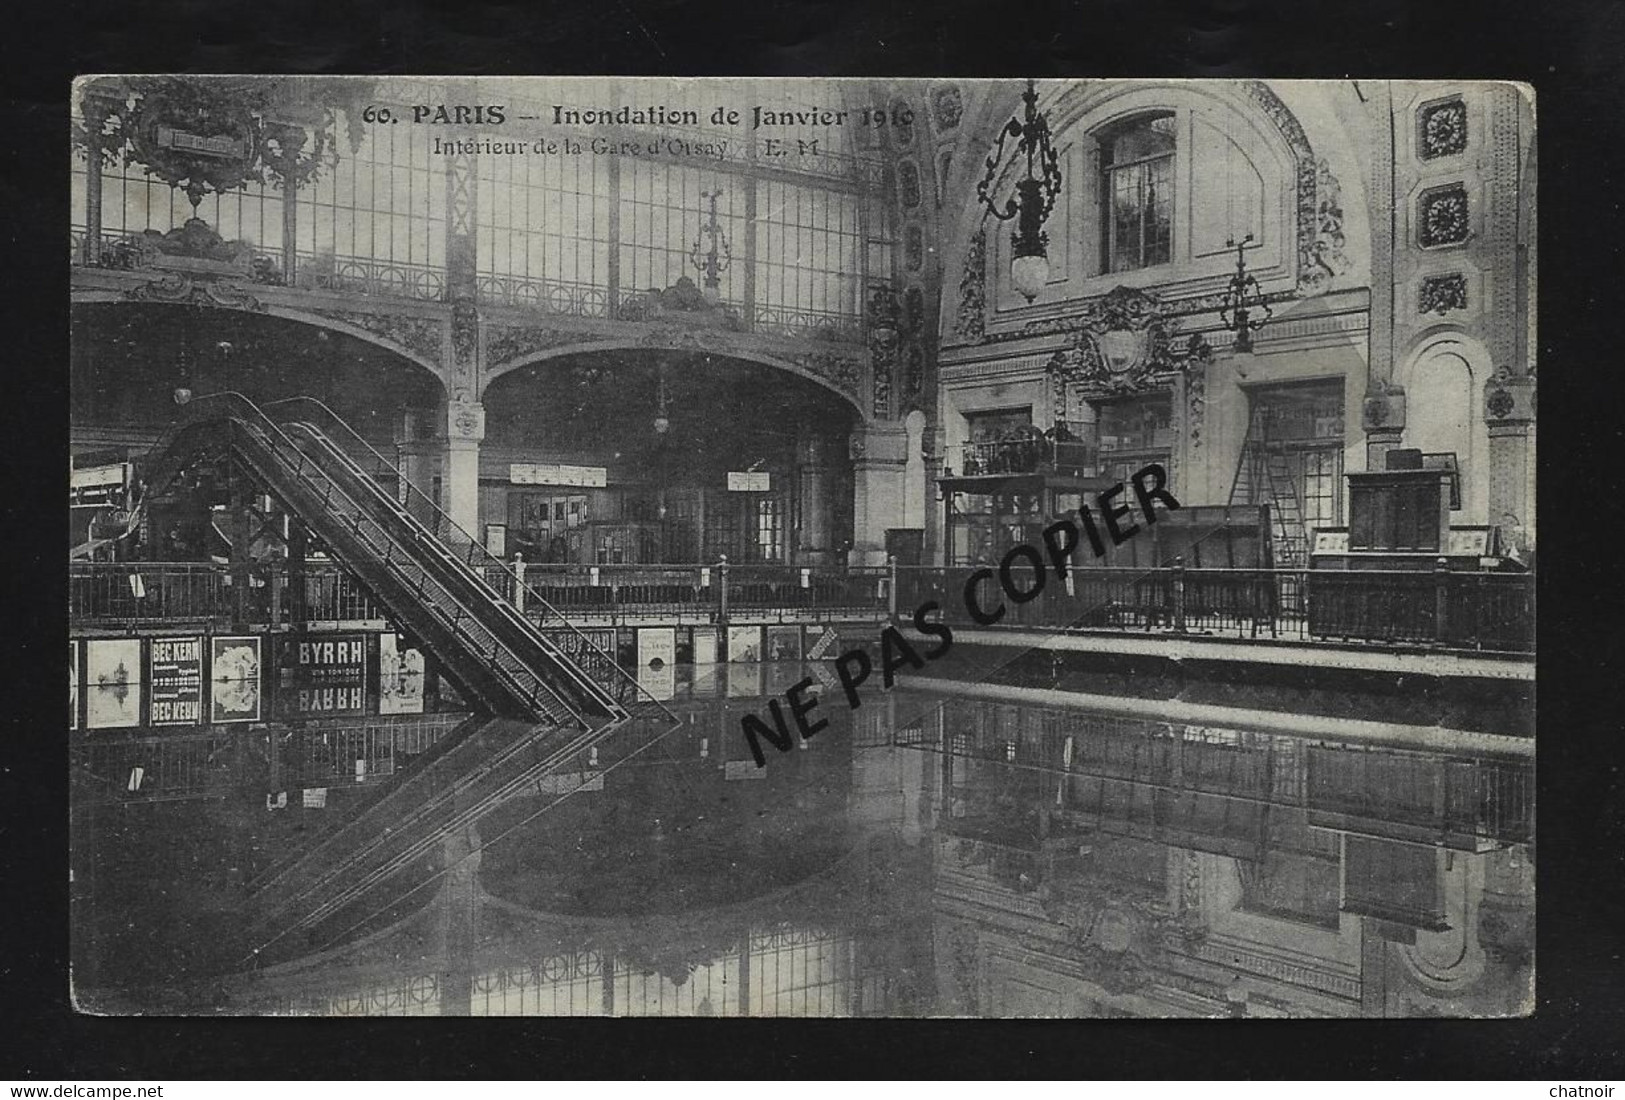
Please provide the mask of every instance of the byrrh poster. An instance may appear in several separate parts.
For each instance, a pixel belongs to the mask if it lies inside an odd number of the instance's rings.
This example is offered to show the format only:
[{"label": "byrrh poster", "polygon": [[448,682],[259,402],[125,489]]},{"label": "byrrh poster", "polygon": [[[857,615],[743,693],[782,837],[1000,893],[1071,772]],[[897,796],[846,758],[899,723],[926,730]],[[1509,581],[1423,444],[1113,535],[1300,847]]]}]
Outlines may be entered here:
[{"label": "byrrh poster", "polygon": [[262,680],[261,639],[256,636],[212,637],[210,643],[210,721],[215,724],[260,721],[262,712]]}]

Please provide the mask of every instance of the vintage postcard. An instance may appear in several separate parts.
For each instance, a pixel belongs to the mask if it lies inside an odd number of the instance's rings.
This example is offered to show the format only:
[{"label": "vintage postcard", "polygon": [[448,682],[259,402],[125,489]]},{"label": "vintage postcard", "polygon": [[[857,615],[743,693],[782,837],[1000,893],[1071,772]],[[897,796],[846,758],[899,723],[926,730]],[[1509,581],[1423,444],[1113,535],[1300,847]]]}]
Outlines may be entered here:
[{"label": "vintage postcard", "polygon": [[1528,86],[1494,81],[1324,80],[454,78],[98,75],[72,86],[70,626],[72,997],[96,1014],[1207,1018],[1515,1016],[1534,1007],[1535,101]]}]

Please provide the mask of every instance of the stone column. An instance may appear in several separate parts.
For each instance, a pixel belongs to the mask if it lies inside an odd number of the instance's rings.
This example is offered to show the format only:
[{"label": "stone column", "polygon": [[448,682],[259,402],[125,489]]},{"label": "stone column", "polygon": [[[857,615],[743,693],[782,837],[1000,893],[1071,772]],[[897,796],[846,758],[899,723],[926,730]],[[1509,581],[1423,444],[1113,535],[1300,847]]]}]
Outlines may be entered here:
[{"label": "stone column", "polygon": [[[425,414],[422,410],[408,409],[402,411],[396,434],[398,466],[406,482],[397,487],[397,497],[413,515],[428,523],[431,515],[427,502],[434,500],[433,483],[441,447],[432,412]],[[408,486],[417,492],[409,492]]]},{"label": "stone column", "polygon": [[900,526],[904,503],[907,433],[901,424],[890,422],[863,424],[853,431],[850,440],[850,451],[854,466],[853,548],[849,556],[849,564],[876,566],[886,564],[885,538],[888,528]]},{"label": "stone column", "polygon": [[831,549],[829,519],[829,469],[827,459],[827,440],[815,431],[807,431],[798,442],[797,453],[800,505],[800,528],[797,534],[797,552],[804,564],[825,565]]},{"label": "stone column", "polygon": [[946,508],[937,484],[946,463],[946,432],[938,425],[928,423],[921,445],[924,462],[925,492],[924,555],[922,564],[940,566],[946,563]]},{"label": "stone column", "polygon": [[1406,402],[1403,388],[1378,378],[1368,390],[1362,405],[1362,425],[1367,437],[1365,467],[1367,471],[1380,471],[1386,468],[1386,452],[1400,447],[1405,428]]},{"label": "stone column", "polygon": [[480,540],[478,483],[479,445],[485,430],[484,408],[479,402],[482,388],[480,321],[477,299],[476,158],[471,154],[448,158],[446,168],[447,197],[446,292],[452,308],[445,347],[448,397],[445,430],[446,448],[442,465],[443,510],[476,541]]},{"label": "stone column", "polygon": [[1511,527],[1521,527],[1529,548],[1533,546],[1535,531],[1534,471],[1535,381],[1533,377],[1517,375],[1505,367],[1496,370],[1486,386],[1484,412],[1490,449],[1489,522],[1501,526],[1506,538]]},{"label": "stone column", "polygon": [[452,400],[447,403],[445,450],[442,465],[442,508],[454,522],[478,542],[483,534],[479,529],[479,464],[480,444],[485,432],[485,409],[477,402]]}]

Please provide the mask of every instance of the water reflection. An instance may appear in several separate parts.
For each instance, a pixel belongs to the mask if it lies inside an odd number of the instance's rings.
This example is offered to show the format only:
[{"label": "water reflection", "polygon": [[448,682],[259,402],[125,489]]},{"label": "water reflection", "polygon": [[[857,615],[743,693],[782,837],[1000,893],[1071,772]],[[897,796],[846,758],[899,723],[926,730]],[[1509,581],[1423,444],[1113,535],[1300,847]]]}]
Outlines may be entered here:
[{"label": "water reflection", "polygon": [[[442,836],[435,858],[407,872],[413,901],[382,908],[365,930],[249,969],[222,968],[196,945],[240,918],[244,883],[274,858],[309,847],[308,832],[345,813],[357,791],[333,784],[325,806],[267,810],[253,744],[217,745],[219,778],[203,797],[98,805],[88,785],[77,802],[75,970],[82,1002],[105,1010],[321,1014],[1273,1016],[1495,1015],[1521,1012],[1530,995],[1533,935],[1532,775],[1527,760],[1419,752],[1094,714],[1069,709],[895,692],[854,713],[829,698],[830,730],[757,770],[739,733],[739,716],[815,669],[789,664],[675,670],[668,704],[683,725],[650,747],[615,742],[486,806],[474,825]],[[422,766],[402,752],[390,760],[399,781]]]}]

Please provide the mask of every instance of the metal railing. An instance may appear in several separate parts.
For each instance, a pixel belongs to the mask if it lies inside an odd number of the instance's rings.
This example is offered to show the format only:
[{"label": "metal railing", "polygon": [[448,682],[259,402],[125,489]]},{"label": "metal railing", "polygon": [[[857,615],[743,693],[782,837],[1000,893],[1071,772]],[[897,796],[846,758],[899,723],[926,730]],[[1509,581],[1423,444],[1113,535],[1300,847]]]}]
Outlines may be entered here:
[{"label": "metal railing", "polygon": [[1035,435],[1029,438],[967,442],[962,445],[960,474],[966,476],[1052,472],[1087,477],[1099,474],[1099,452],[1095,446],[1081,441],[1053,439]]},{"label": "metal railing", "polygon": [[[622,706],[636,699],[639,711],[668,718],[674,726],[677,720],[632,677],[540,594],[524,592],[525,613],[521,614],[513,597],[525,587],[500,558],[496,558],[328,406],[315,398],[302,396],[271,403],[268,407],[291,406],[320,413],[324,423],[339,430],[349,450],[343,450],[329,440],[336,455],[348,458],[356,471],[376,489],[380,504],[391,501],[380,485],[392,484],[397,492],[393,504],[403,523],[414,519],[428,529],[445,558],[466,568],[494,602],[493,609],[503,621],[527,633],[539,627],[562,631],[573,637],[568,656],[546,638],[534,639],[557,657],[564,669],[579,669],[597,690],[605,691]],[[371,467],[371,471],[362,468],[357,455]]]},{"label": "metal railing", "polygon": [[[1178,565],[1149,569],[1089,567],[1069,570],[1067,582],[1020,565],[1008,570],[1013,590],[1035,595],[1019,604],[1002,588],[997,569],[976,584],[977,605],[988,615],[1003,610],[994,628],[1117,631],[1317,642],[1423,646],[1527,654],[1534,649],[1534,582],[1532,574],[1449,571],[1262,569],[1189,569]],[[901,615],[931,599],[938,602],[950,624],[981,628],[966,607],[966,587],[978,567],[898,568],[897,607]],[[1297,604],[1287,596],[1302,592]]]},{"label": "metal railing", "polygon": [[476,281],[476,296],[480,302],[533,308],[551,313],[590,317],[610,317],[609,292],[607,286],[557,280],[514,274],[480,273]]}]

